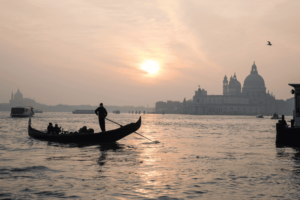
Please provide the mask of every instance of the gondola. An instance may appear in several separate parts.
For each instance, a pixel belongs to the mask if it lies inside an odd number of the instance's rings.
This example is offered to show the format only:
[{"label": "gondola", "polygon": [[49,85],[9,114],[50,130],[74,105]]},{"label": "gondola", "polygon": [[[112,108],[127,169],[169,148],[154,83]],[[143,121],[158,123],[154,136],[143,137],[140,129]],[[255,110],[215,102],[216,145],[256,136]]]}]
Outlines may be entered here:
[{"label": "gondola", "polygon": [[131,123],[120,127],[120,128],[103,132],[95,133],[70,134],[47,134],[46,132],[37,130],[31,127],[31,118],[29,119],[28,126],[28,135],[36,139],[44,140],[49,141],[67,143],[112,143],[117,141],[136,131],[140,128],[141,124],[141,116],[138,121],[135,123]]}]

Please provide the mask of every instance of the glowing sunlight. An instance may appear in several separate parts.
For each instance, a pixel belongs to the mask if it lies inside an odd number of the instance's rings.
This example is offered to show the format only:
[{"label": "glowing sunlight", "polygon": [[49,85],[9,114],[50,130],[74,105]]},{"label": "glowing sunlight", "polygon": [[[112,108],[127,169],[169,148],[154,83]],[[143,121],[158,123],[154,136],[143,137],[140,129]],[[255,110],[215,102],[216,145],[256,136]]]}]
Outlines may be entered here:
[{"label": "glowing sunlight", "polygon": [[148,72],[150,74],[155,74],[157,73],[159,69],[159,65],[158,62],[152,60],[148,60],[144,62],[141,66],[142,66],[141,69]]}]

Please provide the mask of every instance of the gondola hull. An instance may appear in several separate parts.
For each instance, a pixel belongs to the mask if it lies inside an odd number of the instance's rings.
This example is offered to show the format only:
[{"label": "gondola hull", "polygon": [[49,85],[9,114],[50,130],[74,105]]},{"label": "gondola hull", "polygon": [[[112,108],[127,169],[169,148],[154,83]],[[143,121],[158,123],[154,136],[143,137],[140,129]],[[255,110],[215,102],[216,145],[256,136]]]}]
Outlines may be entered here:
[{"label": "gondola hull", "polygon": [[140,128],[141,124],[141,116],[138,121],[136,123],[132,123],[121,127],[117,129],[96,133],[71,134],[61,134],[57,135],[49,134],[35,129],[31,127],[31,119],[29,119],[28,130],[28,135],[33,138],[43,140],[56,142],[69,143],[112,143],[117,141],[127,136],[136,131]]}]

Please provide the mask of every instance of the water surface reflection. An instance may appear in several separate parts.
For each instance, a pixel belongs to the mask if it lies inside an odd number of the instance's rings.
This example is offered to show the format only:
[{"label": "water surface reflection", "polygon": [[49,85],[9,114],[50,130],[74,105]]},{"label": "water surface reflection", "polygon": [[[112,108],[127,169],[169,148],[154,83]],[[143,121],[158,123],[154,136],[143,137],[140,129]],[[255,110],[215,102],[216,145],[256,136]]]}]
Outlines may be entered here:
[{"label": "water surface reflection", "polygon": [[[143,115],[142,126],[138,132],[151,139],[161,141],[156,145],[135,134],[129,135],[115,144],[109,145],[95,144],[64,144],[35,140],[29,137],[26,129],[28,120],[15,120],[0,116],[1,127],[0,132],[1,137],[0,144],[0,198],[15,199],[42,199],[65,198],[92,199],[219,199],[299,199],[299,179],[300,153],[299,149],[287,148],[275,148],[275,122],[268,119],[257,119],[251,116],[202,116],[180,115]],[[59,124],[67,130],[78,129],[84,125],[97,129],[99,122],[90,115],[76,115],[60,113],[47,113],[35,118],[32,122],[36,128],[43,130],[49,121]],[[136,121],[137,115],[122,114],[109,116],[112,120],[122,124],[126,124]],[[107,129],[116,129],[115,124],[107,124]]]}]

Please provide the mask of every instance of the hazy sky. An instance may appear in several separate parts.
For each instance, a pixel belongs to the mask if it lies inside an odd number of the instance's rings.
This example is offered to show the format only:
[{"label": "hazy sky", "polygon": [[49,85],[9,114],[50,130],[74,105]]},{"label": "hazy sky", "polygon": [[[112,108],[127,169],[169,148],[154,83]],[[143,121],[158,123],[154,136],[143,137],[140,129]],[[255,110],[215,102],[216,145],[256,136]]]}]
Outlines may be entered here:
[{"label": "hazy sky", "polygon": [[[98,105],[101,101],[106,105],[120,105],[153,106],[156,101],[191,99],[199,85],[211,94],[222,94],[222,82],[225,74],[229,77],[235,73],[243,86],[244,80],[250,72],[253,61],[255,61],[260,75],[264,78],[267,89],[275,95],[277,99],[286,99],[292,97],[288,83],[300,83],[300,0],[209,0],[66,0],[62,1],[52,0],[0,0],[0,103],[8,103],[12,90],[15,94],[18,87],[25,97],[34,98],[37,102],[49,105],[64,104],[78,105],[83,104]],[[153,60],[159,62],[160,68],[157,74],[151,75],[141,69],[141,64],[147,60]],[[267,46],[267,41],[271,41],[273,46]]]}]

